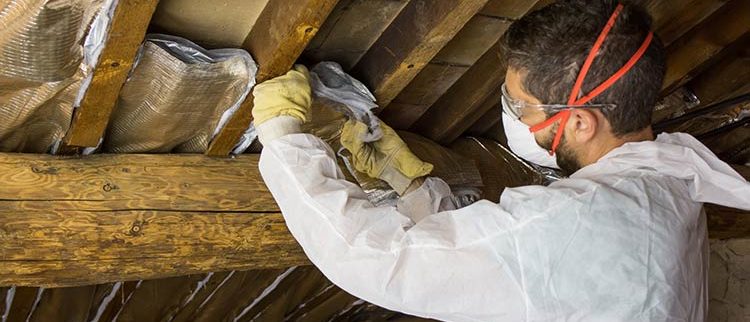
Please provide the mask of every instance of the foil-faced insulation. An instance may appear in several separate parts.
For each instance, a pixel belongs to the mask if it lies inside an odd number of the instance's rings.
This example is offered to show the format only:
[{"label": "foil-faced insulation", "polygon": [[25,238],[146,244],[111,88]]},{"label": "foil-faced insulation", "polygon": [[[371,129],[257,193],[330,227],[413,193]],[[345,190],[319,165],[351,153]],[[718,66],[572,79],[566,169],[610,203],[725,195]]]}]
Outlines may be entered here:
[{"label": "foil-faced insulation", "polygon": [[28,152],[41,153],[46,152],[65,135],[70,125],[73,111],[81,91],[85,89],[82,82],[91,72],[91,67],[84,62],[84,57],[89,56],[88,63],[95,63],[98,53],[84,49],[84,42],[102,43],[108,25],[101,25],[94,40],[88,39],[95,18],[100,15],[107,14],[117,1],[107,0],[14,0],[1,2],[0,11],[0,152]]},{"label": "foil-faced insulation", "polygon": [[147,35],[134,67],[122,89],[101,148],[106,152],[123,153],[166,153],[170,152],[199,153],[205,152],[211,140],[244,100],[255,82],[257,67],[249,54],[241,49],[224,49],[206,50],[183,38],[157,34]]}]

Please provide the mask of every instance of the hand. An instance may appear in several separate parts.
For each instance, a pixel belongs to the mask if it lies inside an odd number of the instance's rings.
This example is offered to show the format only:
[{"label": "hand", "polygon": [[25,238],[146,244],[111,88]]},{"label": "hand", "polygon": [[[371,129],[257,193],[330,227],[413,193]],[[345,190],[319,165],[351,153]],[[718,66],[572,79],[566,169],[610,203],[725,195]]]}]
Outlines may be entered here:
[{"label": "hand", "polygon": [[373,142],[364,142],[362,139],[368,130],[367,125],[356,121],[349,121],[344,125],[341,136],[341,143],[352,155],[352,163],[356,170],[367,174],[371,177],[385,180],[398,194],[403,195],[413,180],[427,175],[432,171],[433,165],[422,161],[415,155],[411,151],[393,129],[381,122],[380,123],[384,135],[380,140]]},{"label": "hand", "polygon": [[300,125],[308,120],[311,107],[311,89],[309,81],[310,76],[306,67],[302,65],[295,65],[293,69],[283,75],[256,85],[253,91],[254,99],[254,106],[252,112],[256,129],[261,143],[269,142],[274,139],[288,134],[300,132]]}]

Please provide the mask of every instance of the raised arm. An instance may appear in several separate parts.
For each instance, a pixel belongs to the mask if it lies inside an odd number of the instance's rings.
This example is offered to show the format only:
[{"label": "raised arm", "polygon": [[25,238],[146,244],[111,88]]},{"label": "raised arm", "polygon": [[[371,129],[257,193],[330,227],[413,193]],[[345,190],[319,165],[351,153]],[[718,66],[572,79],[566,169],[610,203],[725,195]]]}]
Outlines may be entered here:
[{"label": "raised arm", "polygon": [[[450,191],[439,179],[429,178],[415,190],[405,195],[400,207],[374,207],[358,186],[345,180],[328,145],[312,135],[297,133],[309,110],[310,95],[304,67],[297,67],[289,74],[256,86],[254,116],[261,141],[264,145],[260,165],[261,174],[280,207],[290,230],[313,263],[335,284],[354,295],[387,308],[421,316],[457,321],[520,320],[525,316],[526,305],[513,232],[518,223],[497,205],[489,202],[480,202],[463,209],[430,214]],[[396,155],[375,145],[349,147],[353,154],[367,157],[359,160],[379,173],[397,170],[387,180],[408,178],[394,185],[402,194],[415,178],[423,176],[424,164],[411,160],[411,170],[404,171],[404,150],[396,146]],[[411,213],[420,208],[420,214]]]},{"label": "raised arm", "polygon": [[260,167],[264,179],[279,205],[290,230],[312,262],[334,283],[353,295],[387,308],[419,316],[459,321],[522,320],[526,312],[519,264],[513,237],[514,221],[494,203],[483,201],[459,210],[442,212],[428,216],[416,224],[394,207],[374,207],[358,186],[345,180],[337,166],[333,154],[322,140],[307,134],[291,134],[267,143],[262,153]]}]

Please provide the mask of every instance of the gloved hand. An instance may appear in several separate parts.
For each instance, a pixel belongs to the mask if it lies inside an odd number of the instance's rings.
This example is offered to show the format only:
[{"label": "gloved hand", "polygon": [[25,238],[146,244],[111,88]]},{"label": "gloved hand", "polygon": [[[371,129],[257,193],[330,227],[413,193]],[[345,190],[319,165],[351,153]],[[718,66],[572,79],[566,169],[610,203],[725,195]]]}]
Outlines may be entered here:
[{"label": "gloved hand", "polygon": [[361,122],[353,121],[348,121],[343,128],[341,136],[341,143],[352,155],[352,163],[356,170],[363,172],[374,178],[378,178],[387,182],[399,195],[403,194],[415,179],[428,175],[434,169],[432,164],[424,162],[414,155],[393,129],[381,122],[380,123],[384,135],[380,140],[373,142],[363,142],[362,138],[368,131],[367,125]]},{"label": "gloved hand", "polygon": [[264,82],[255,86],[253,91],[254,99],[254,106],[252,112],[259,140],[264,144],[276,138],[289,134],[300,132],[300,125],[308,120],[308,115],[311,108],[311,89],[309,80],[310,76],[306,67],[302,65],[295,65],[293,69],[283,75]]}]

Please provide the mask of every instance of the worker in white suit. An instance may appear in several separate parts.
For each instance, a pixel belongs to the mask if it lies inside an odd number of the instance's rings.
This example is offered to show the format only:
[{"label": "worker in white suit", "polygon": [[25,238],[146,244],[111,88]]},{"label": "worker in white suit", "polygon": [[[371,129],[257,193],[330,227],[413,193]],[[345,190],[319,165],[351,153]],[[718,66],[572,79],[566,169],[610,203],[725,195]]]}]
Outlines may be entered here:
[{"label": "worker in white suit", "polygon": [[693,137],[682,133],[661,134],[654,139],[650,126],[652,110],[660,89],[665,67],[663,45],[650,31],[650,18],[638,8],[607,1],[566,0],[532,13],[516,22],[506,34],[504,54],[509,66],[503,88],[503,122],[512,149],[528,160],[568,171],[570,177],[546,186],[528,186],[505,189],[498,204],[484,200],[458,210],[449,205],[450,188],[439,179],[427,176],[432,166],[416,158],[394,132],[385,126],[382,140],[366,143],[361,138],[368,128],[362,123],[348,122],[342,134],[342,144],[351,151],[356,169],[389,182],[402,196],[397,207],[375,207],[358,186],[345,180],[330,148],[318,137],[300,132],[300,126],[310,114],[310,90],[306,68],[299,66],[285,75],[256,86],[254,116],[263,149],[259,168],[291,231],[312,262],[335,284],[355,296],[383,307],[413,315],[449,321],[641,321],[700,321],[706,318],[708,256],[706,218],[701,206],[706,202],[750,210],[750,184]]}]

